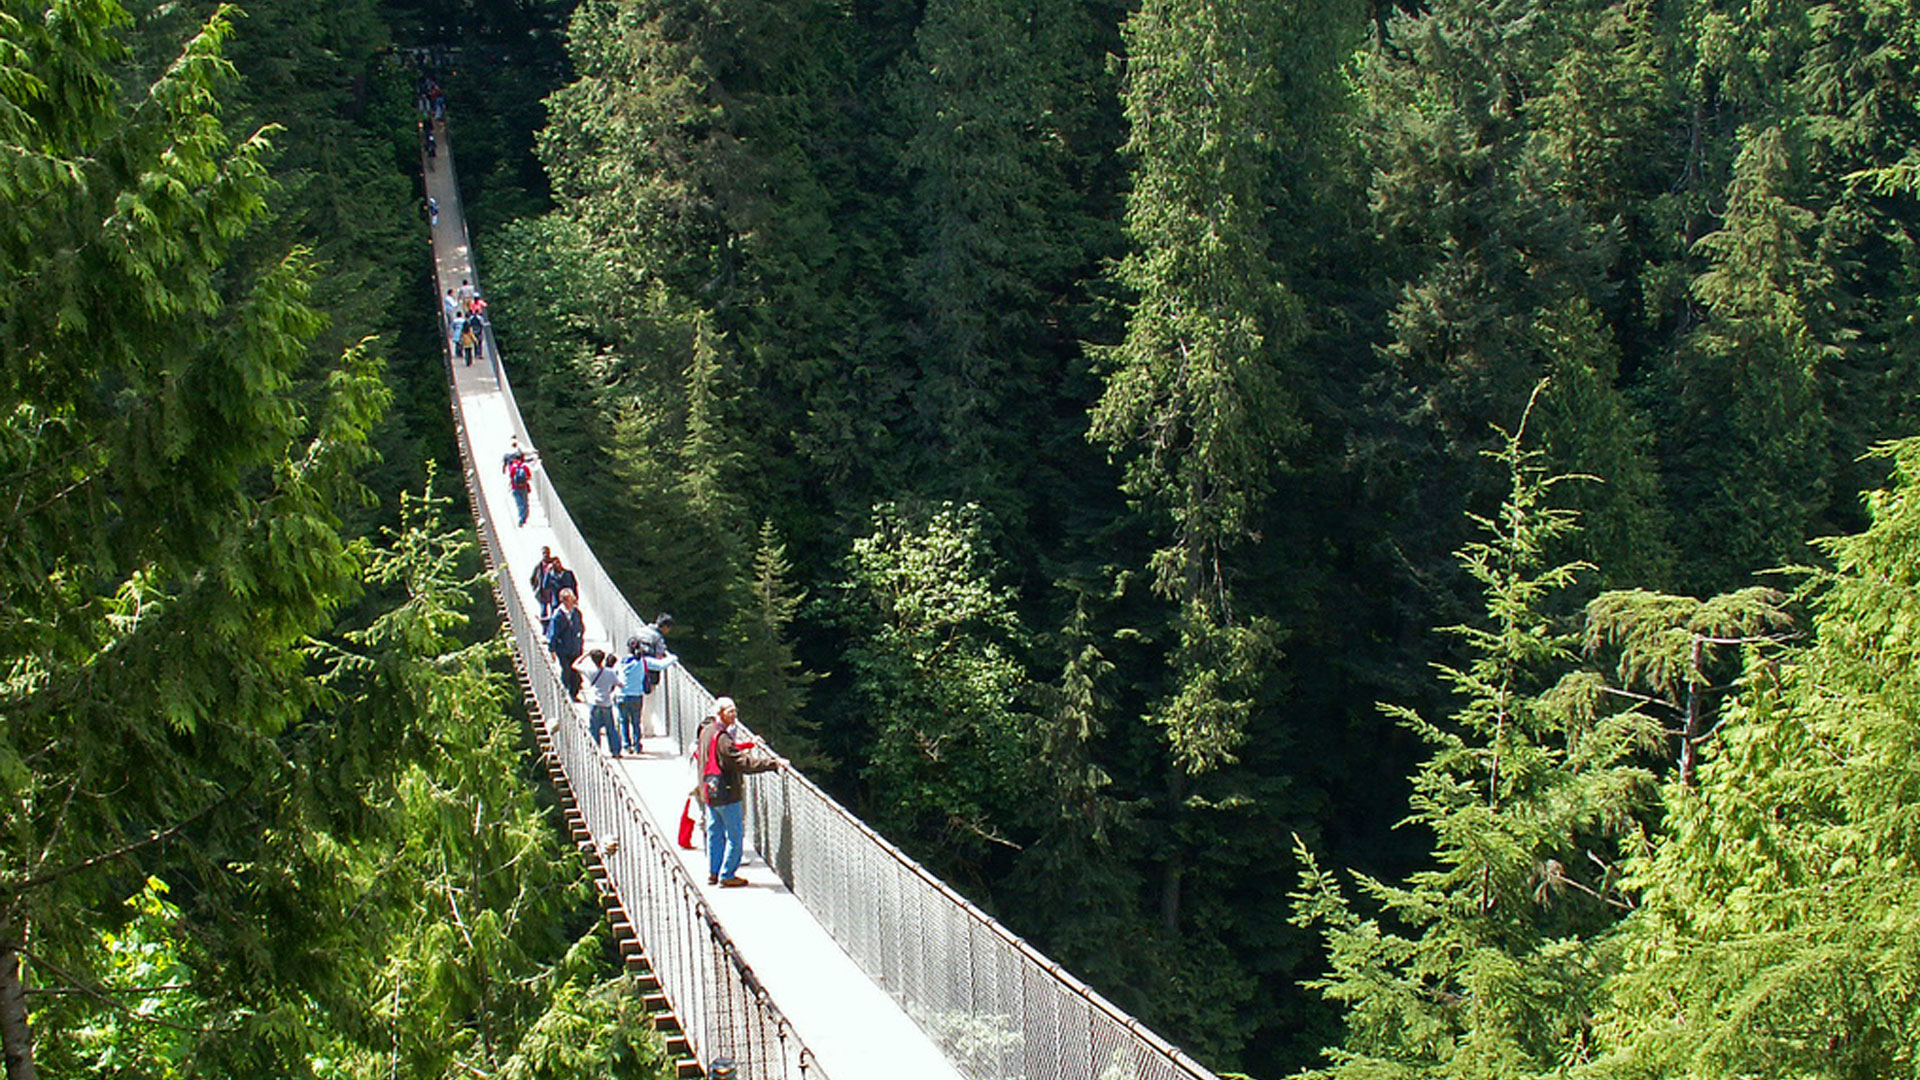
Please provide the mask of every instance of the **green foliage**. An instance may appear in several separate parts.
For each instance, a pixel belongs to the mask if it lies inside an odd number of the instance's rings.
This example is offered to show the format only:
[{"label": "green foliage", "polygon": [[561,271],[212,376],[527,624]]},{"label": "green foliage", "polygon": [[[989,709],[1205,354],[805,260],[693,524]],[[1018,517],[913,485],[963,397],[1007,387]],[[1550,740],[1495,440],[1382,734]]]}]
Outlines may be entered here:
[{"label": "green foliage", "polygon": [[130,917],[117,927],[97,931],[104,957],[95,1013],[56,1044],[77,1067],[102,1080],[139,1077],[171,1078],[180,1077],[193,1043],[190,1037],[204,1024],[205,1003],[195,996],[179,944],[172,937],[181,912],[167,897],[169,887],[157,878],[149,878],[142,890],[125,901]]},{"label": "green foliage", "polygon": [[[590,934],[574,949],[561,930],[591,898],[514,767],[522,756],[493,646],[465,647],[471,547],[443,532],[444,498],[400,499],[401,528],[387,548],[354,537],[347,515],[367,509],[371,441],[393,395],[368,344],[405,280],[351,247],[408,214],[405,183],[383,169],[364,130],[334,114],[378,33],[365,3],[304,12],[268,3],[255,12],[259,37],[235,45],[232,10],[144,9],[137,23],[108,2],[0,12],[0,159],[0,462],[10,479],[0,563],[0,791],[0,1031],[15,1075],[267,1075],[388,1076],[404,1055],[410,1076],[519,1070],[518,1075],[660,1075],[661,1054],[618,1033],[634,1008],[601,980],[603,941]],[[254,126],[279,108],[309,112],[277,178],[267,135],[229,136],[222,107],[235,100]],[[320,231],[327,282],[295,239]],[[526,1032],[564,1031],[564,1053]],[[342,625],[348,608],[367,614],[361,631]]]},{"label": "green foliage", "polygon": [[[234,253],[263,214],[270,189],[263,133],[234,141],[220,123],[219,95],[233,74],[220,49],[231,31],[224,10],[198,28],[150,80],[133,79],[118,6],[86,2],[6,15],[3,60],[9,85],[0,250],[0,466],[11,479],[0,578],[0,650],[5,666],[0,772],[8,778],[0,818],[0,980],[22,935],[34,940],[30,979],[43,969],[69,988],[97,984],[104,959],[94,928],[118,922],[118,904],[173,837],[190,833],[222,862],[245,862],[263,839],[242,807],[280,757],[273,738],[324,697],[303,674],[310,640],[356,590],[358,556],[340,530],[340,511],[365,496],[352,472],[368,459],[367,435],[386,404],[377,362],[355,349],[315,378],[301,366],[320,319],[307,302],[306,259],[297,251],[250,263]],[[10,1056],[22,1053],[26,1029],[12,996],[0,1022]],[[119,99],[122,79],[144,87],[137,98]]]},{"label": "green foliage", "polygon": [[847,673],[872,741],[866,777],[874,793],[873,818],[885,829],[936,844],[941,852],[980,857],[985,845],[1007,845],[1009,830],[1023,820],[1033,764],[1034,728],[1021,703],[1025,634],[1014,613],[1012,592],[994,583],[978,507],[945,504],[918,515],[888,504],[875,509],[871,535],[856,541],[845,565],[845,580],[831,600],[835,618],[859,643],[846,650]]},{"label": "green foliage", "polygon": [[803,668],[795,653],[789,630],[809,596],[791,584],[785,544],[781,543],[770,522],[762,522],[754,554],[751,578],[743,585],[746,595],[735,600],[724,643],[731,666],[725,682],[744,715],[751,717],[754,728],[768,735],[784,755],[808,769],[822,764],[808,716],[803,712],[808,686],[819,677]]},{"label": "green foliage", "polygon": [[1555,1076],[1584,1056],[1606,968],[1604,935],[1629,904],[1612,863],[1639,842],[1654,780],[1640,760],[1657,740],[1658,727],[1642,714],[1607,709],[1589,677],[1574,668],[1573,635],[1555,626],[1544,610],[1586,567],[1576,563],[1546,565],[1542,555],[1574,524],[1572,515],[1547,501],[1557,481],[1544,474],[1538,456],[1512,435],[1499,455],[1512,481],[1498,517],[1476,519],[1484,538],[1462,549],[1461,562],[1485,591],[1485,621],[1454,629],[1468,643],[1468,664],[1437,668],[1460,703],[1444,724],[1402,707],[1387,710],[1422,736],[1432,753],[1416,774],[1409,823],[1433,836],[1433,867],[1414,872],[1402,886],[1356,872],[1357,885],[1381,914],[1358,914],[1339,882],[1300,844],[1303,868],[1295,918],[1326,937],[1330,973],[1309,983],[1347,1009],[1347,1038],[1318,1076]]},{"label": "green foliage", "polygon": [[1814,574],[1807,591],[1814,613],[1812,643],[1784,654],[1756,651],[1718,739],[1709,746],[1696,788],[1672,784],[1664,791],[1670,830],[1631,870],[1644,899],[1624,941],[1626,962],[1601,1027],[1607,1053],[1594,1072],[1608,1076],[1797,1075],[1815,1077],[1913,1077],[1916,928],[1920,922],[1912,891],[1914,766],[1913,599],[1916,532],[1914,485],[1920,474],[1920,447],[1907,440],[1881,452],[1895,466],[1894,482],[1868,499],[1871,524],[1862,533],[1823,542],[1833,568]]},{"label": "green foliage", "polygon": [[1654,583],[1664,580],[1674,560],[1667,516],[1654,456],[1652,425],[1618,390],[1618,355],[1596,310],[1583,298],[1559,310],[1542,313],[1535,330],[1549,355],[1547,377],[1538,405],[1546,451],[1553,465],[1599,482],[1576,486],[1567,496],[1567,507],[1577,512],[1584,525],[1569,538],[1584,561],[1603,570],[1612,581]]},{"label": "green foliage", "polygon": [[350,709],[342,722],[365,730],[394,732],[405,740],[407,759],[371,773],[336,797],[358,800],[379,828],[363,842],[348,834],[332,838],[359,891],[360,920],[381,930],[360,947],[363,1002],[373,1009],[336,1032],[369,1029],[358,1044],[343,1040],[328,1051],[340,1075],[491,1076],[509,1077],[654,1076],[666,1065],[658,1041],[634,1041],[620,1031],[638,1007],[619,980],[605,980],[603,931],[596,927],[570,943],[560,929],[593,899],[578,859],[568,857],[516,765],[525,752],[518,734],[505,720],[511,685],[490,663],[502,647],[497,640],[461,646],[452,635],[464,625],[477,579],[459,576],[473,542],[441,524],[450,504],[430,487],[422,497],[402,493],[399,526],[369,564],[369,582],[400,591],[406,599],[347,637],[325,677]]},{"label": "green foliage", "polygon": [[1124,342],[1110,353],[1107,385],[1094,411],[1090,437],[1128,455],[1127,490],[1168,513],[1176,540],[1155,555],[1156,590],[1226,620],[1223,583],[1211,567],[1218,551],[1247,536],[1249,516],[1268,489],[1274,450],[1298,434],[1298,406],[1285,376],[1284,356],[1299,337],[1297,301],[1281,284],[1269,259],[1262,188],[1276,146],[1263,121],[1278,100],[1279,58],[1268,53],[1266,31],[1285,5],[1200,4],[1204,19],[1180,3],[1146,4],[1126,24],[1130,51],[1124,94],[1131,131],[1125,150],[1140,162],[1128,207],[1128,232],[1137,249],[1121,265],[1118,279],[1136,295]]},{"label": "green foliage", "polygon": [[1809,524],[1826,504],[1830,473],[1828,424],[1820,398],[1819,369],[1825,357],[1810,316],[1831,284],[1831,271],[1809,251],[1805,237],[1815,220],[1814,212],[1791,203],[1786,196],[1790,153],[1785,133],[1772,127],[1744,138],[1728,191],[1729,201],[1722,229],[1701,238],[1694,247],[1711,265],[1693,281],[1693,292],[1713,318],[1697,337],[1699,351],[1678,389],[1693,413],[1716,418],[1698,426],[1691,464],[1704,490],[1698,514],[1716,525],[1704,532],[1690,553],[1698,569],[1688,577],[1714,586],[1727,583],[1712,577],[1712,565],[1762,567],[1800,561]]},{"label": "green foliage", "polygon": [[1105,77],[1086,68],[1096,25],[1079,5],[1049,0],[1026,11],[989,0],[938,0],[928,6],[914,32],[913,48],[900,62],[901,164],[910,178],[909,250],[904,263],[908,345],[917,354],[924,373],[912,381],[907,422],[914,446],[932,449],[928,487],[1003,510],[1015,505],[1022,471],[1011,436],[1044,424],[1035,414],[1054,392],[1049,376],[1077,347],[1045,313],[1054,296],[1074,289],[1089,247],[1107,240],[1072,189],[1072,171],[1081,165],[1073,141],[1092,88],[1107,89]]},{"label": "green foliage", "polygon": [[[1546,474],[1590,478],[1555,489],[1583,526],[1544,537],[1535,570],[1590,562],[1580,581],[1511,599],[1547,622],[1535,670],[1506,691],[1564,767],[1666,769],[1661,733],[1697,757],[1732,731],[1725,698],[1749,638],[1779,638],[1787,605],[1750,587],[1754,572],[1808,558],[1805,539],[1858,527],[1851,491],[1878,483],[1886,462],[1859,453],[1914,423],[1916,268],[1912,185],[1918,18],[1912,0],[1799,3],[1615,0],[1304,4],[1283,0],[1043,0],[1017,9],[972,0],[846,5],[814,0],[588,0],[573,15],[570,76],[538,141],[557,205],[483,241],[518,391],[588,536],[635,597],[677,612],[687,659],[816,735],[837,794],[892,814],[903,839],[1127,1005],[1219,1061],[1274,1071],[1302,1061],[1318,1030],[1292,990],[1311,962],[1280,922],[1276,859],[1239,839],[1297,830],[1328,859],[1397,882],[1426,864],[1420,829],[1389,836],[1399,778],[1435,749],[1380,718],[1375,701],[1448,714],[1423,665],[1435,656],[1491,700],[1502,683],[1474,666],[1521,638],[1435,640],[1433,626],[1487,623],[1484,582],[1449,558],[1511,493],[1511,476],[1481,455],[1544,379],[1530,419]],[[1031,690],[1013,706],[1049,773],[1006,808],[997,766],[975,757],[945,780],[883,720],[896,707],[952,725],[933,652],[904,630],[877,649],[883,577],[870,508],[948,501],[985,509],[976,547],[1033,648],[991,620],[951,619],[952,653],[1014,657]],[[1579,848],[1547,847],[1549,863],[1509,873],[1550,895],[1536,922],[1579,908],[1603,924],[1626,893]],[[1518,945],[1512,1028],[1585,1032],[1558,1009],[1546,930]],[[1519,804],[1560,799],[1547,769],[1517,743],[1503,751]],[[538,180],[479,169],[475,205],[543,206]],[[1590,998],[1609,958],[1580,935],[1564,982]],[[1001,723],[984,699],[1010,690],[994,665],[957,691]],[[1534,834],[1500,820],[1501,867],[1522,867]],[[1514,1059],[1522,1073],[1576,1051],[1542,1034]],[[1451,1033],[1461,1011],[1421,990],[1410,1003]],[[1562,624],[1603,588],[1579,656]],[[1616,821],[1588,845],[1609,863],[1629,829]],[[799,698],[781,671],[831,672]],[[1018,852],[960,824],[986,816]],[[918,784],[932,793],[926,815],[899,801]],[[788,615],[776,597],[831,596]],[[551,15],[546,4],[474,19]]]}]

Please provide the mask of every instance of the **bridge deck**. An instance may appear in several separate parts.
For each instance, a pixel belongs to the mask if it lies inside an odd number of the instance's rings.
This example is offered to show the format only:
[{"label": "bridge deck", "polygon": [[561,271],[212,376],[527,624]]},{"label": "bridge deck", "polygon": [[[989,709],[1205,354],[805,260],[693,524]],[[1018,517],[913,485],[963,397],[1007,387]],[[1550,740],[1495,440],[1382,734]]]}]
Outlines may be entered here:
[{"label": "bridge deck", "polygon": [[[706,888],[704,898],[749,967],[816,1059],[820,1071],[833,1080],[947,1080],[960,1075],[896,1002],[863,973],[757,855],[750,853],[741,873],[752,886],[732,889]],[[563,547],[543,500],[537,500],[525,528],[513,527],[517,516],[504,473],[485,448],[496,447],[503,455],[515,430],[516,411],[494,372],[498,357],[491,354],[469,366],[455,363],[452,370],[456,404],[470,433],[482,498],[500,530],[513,581],[528,605],[533,603],[528,578],[543,544],[570,563],[574,554]],[[619,772],[663,834],[673,836],[693,776],[669,738],[649,739],[641,754],[619,760]],[[448,139],[443,137],[439,154],[425,174],[427,193],[439,203],[439,220],[432,230],[438,297],[467,279],[476,281]],[[683,863],[696,882],[706,881],[705,851],[682,851]],[[610,644],[593,611],[585,608],[589,644]],[[569,722],[585,725],[585,706]],[[603,850],[613,837],[594,837]]]}]

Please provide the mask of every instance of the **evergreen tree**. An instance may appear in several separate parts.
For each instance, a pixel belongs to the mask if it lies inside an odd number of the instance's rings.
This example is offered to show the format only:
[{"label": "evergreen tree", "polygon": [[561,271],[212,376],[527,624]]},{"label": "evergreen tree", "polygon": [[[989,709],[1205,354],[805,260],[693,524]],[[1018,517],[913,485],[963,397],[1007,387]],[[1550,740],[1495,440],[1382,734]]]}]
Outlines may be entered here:
[{"label": "evergreen tree", "polygon": [[1833,568],[1814,574],[1805,592],[1813,607],[1812,643],[1790,652],[1750,648],[1743,683],[1704,755],[1696,787],[1674,782],[1664,789],[1668,833],[1630,869],[1643,899],[1625,937],[1626,970],[1617,978],[1601,1028],[1606,1052],[1593,1074],[1620,1077],[1761,1075],[1847,1078],[1915,1076],[1915,934],[1920,915],[1911,886],[1915,853],[1911,823],[1916,756],[1913,634],[1920,446],[1908,440],[1881,451],[1895,469],[1893,482],[1867,499],[1871,524],[1858,534],[1821,542]]},{"label": "evergreen tree", "polygon": [[1232,760],[1248,698],[1275,646],[1273,623],[1235,611],[1223,554],[1248,538],[1249,519],[1270,487],[1275,451],[1299,434],[1298,404],[1286,376],[1286,351],[1300,337],[1298,302],[1279,280],[1270,259],[1263,184],[1275,143],[1270,127],[1280,79],[1273,36],[1290,13],[1284,3],[1147,3],[1127,21],[1128,64],[1123,93],[1132,132],[1124,150],[1138,162],[1127,212],[1128,232],[1137,249],[1120,266],[1119,280],[1135,293],[1125,341],[1107,354],[1107,385],[1094,411],[1091,437],[1128,458],[1126,490],[1168,517],[1168,539],[1153,557],[1155,591],[1179,607],[1177,665],[1184,674],[1182,686],[1156,711],[1182,768],[1196,773]]},{"label": "evergreen tree", "polygon": [[1408,483],[1392,496],[1424,526],[1401,540],[1417,571],[1438,576],[1457,537],[1423,523],[1461,521],[1463,510],[1494,505],[1502,482],[1481,457],[1495,424],[1519,413],[1540,379],[1553,379],[1535,422],[1555,472],[1599,476],[1609,484],[1578,495],[1593,531],[1573,542],[1632,557],[1617,573],[1663,573],[1659,511],[1647,430],[1620,392],[1613,328],[1598,317],[1619,236],[1603,222],[1606,172],[1584,172],[1593,157],[1624,140],[1616,115],[1586,98],[1593,92],[1641,105],[1645,92],[1634,78],[1646,64],[1634,31],[1607,27],[1628,5],[1577,3],[1544,8],[1522,0],[1442,0],[1388,20],[1388,35],[1359,62],[1359,136],[1374,174],[1369,197],[1374,222],[1386,242],[1388,278],[1396,294],[1371,407],[1386,410],[1400,433],[1390,451]]},{"label": "evergreen tree", "polygon": [[[1304,798],[1286,772],[1295,732],[1278,705],[1285,695],[1280,644],[1289,611],[1277,611],[1244,585],[1298,551],[1262,548],[1260,532],[1277,480],[1293,468],[1308,433],[1303,343],[1309,330],[1308,314],[1288,281],[1312,265],[1310,250],[1292,245],[1295,213],[1311,203],[1322,116],[1352,29],[1347,10],[1292,2],[1171,2],[1141,5],[1122,26],[1126,54],[1120,96],[1129,128],[1122,152],[1133,169],[1124,218],[1130,249],[1111,277],[1127,299],[1120,343],[1093,351],[1105,384],[1091,414],[1090,437],[1125,467],[1122,487],[1153,532],[1144,578],[1164,608],[1133,624],[1155,640],[1128,672],[1124,744],[1136,759],[1111,763],[1128,796],[1152,808],[1129,824],[1126,850],[1138,851],[1147,890],[1134,901],[1154,918],[1137,981],[1151,1019],[1180,1031],[1208,1056],[1232,1062],[1277,1009],[1258,972],[1290,952],[1269,907],[1283,892],[1271,861],[1242,838],[1299,823]],[[1159,733],[1158,748],[1135,733],[1143,723]]]},{"label": "evergreen tree", "polygon": [[1433,865],[1397,885],[1361,873],[1353,876],[1379,914],[1357,912],[1338,880],[1306,851],[1295,919],[1325,935],[1331,972],[1309,983],[1347,1009],[1347,1037],[1318,1076],[1518,1077],[1559,1075],[1586,1055],[1605,972],[1603,937],[1631,902],[1621,888],[1614,863],[1639,840],[1654,780],[1640,759],[1659,742],[1659,725],[1642,712],[1609,708],[1598,681],[1575,666],[1574,638],[1546,614],[1553,598],[1588,568],[1579,563],[1545,564],[1544,555],[1573,525],[1572,514],[1548,502],[1556,483],[1515,433],[1498,453],[1512,484],[1497,519],[1475,519],[1483,537],[1461,551],[1462,564],[1485,591],[1483,623],[1455,628],[1470,648],[1467,666],[1438,668],[1461,704],[1443,724],[1398,707],[1388,711],[1421,734],[1433,752],[1415,776],[1411,823],[1433,834]]},{"label": "evergreen tree", "polygon": [[904,263],[911,315],[906,347],[919,356],[924,374],[906,389],[913,446],[930,448],[933,458],[920,467],[931,490],[983,502],[1004,520],[1027,514],[1012,499],[1028,489],[1021,474],[1033,459],[1015,448],[1047,420],[1060,383],[1055,375],[1078,345],[1061,337],[1063,316],[1057,309],[1071,303],[1095,226],[1069,186],[1084,85],[1096,74],[1079,69],[1092,28],[1079,3],[1044,2],[1027,10],[985,0],[938,0],[927,6],[901,72],[902,158],[912,184],[912,252]]},{"label": "evergreen tree", "polygon": [[1657,583],[1668,579],[1675,558],[1667,538],[1670,525],[1656,462],[1651,422],[1618,389],[1618,352],[1596,310],[1583,298],[1541,315],[1534,330],[1549,355],[1547,380],[1539,403],[1546,451],[1555,467],[1578,471],[1596,481],[1571,490],[1566,501],[1584,524],[1568,538],[1580,556],[1619,582]]},{"label": "evergreen tree", "polygon": [[1710,260],[1710,268],[1694,280],[1693,291],[1710,316],[1684,366],[1674,368],[1676,400],[1684,411],[1674,423],[1686,436],[1684,485],[1691,485],[1687,579],[1711,589],[1735,583],[1732,574],[1801,560],[1803,543],[1827,502],[1832,469],[1829,427],[1821,398],[1821,367],[1825,358],[1810,310],[1820,306],[1831,275],[1809,252],[1802,235],[1813,226],[1814,213],[1788,201],[1789,139],[1779,128],[1750,133],[1737,160],[1722,228],[1698,241],[1696,248]]},{"label": "evergreen tree", "polygon": [[[643,1004],[605,960],[609,946],[603,921],[581,918],[597,906],[584,868],[563,844],[527,779],[525,740],[507,717],[514,690],[497,665],[499,638],[463,646],[457,640],[480,582],[459,572],[472,558],[473,540],[443,525],[451,501],[434,493],[431,470],[424,495],[401,494],[400,523],[368,564],[368,585],[406,598],[342,641],[327,657],[329,686],[345,704],[336,725],[397,739],[396,753],[358,777],[349,772],[317,804],[353,808],[311,821],[296,842],[316,864],[340,863],[339,895],[316,921],[325,926],[347,914],[357,941],[333,943],[338,956],[360,960],[353,993],[331,1003],[329,1055],[343,1075],[484,1076],[508,1080],[604,1076],[651,1080],[672,1071],[663,1045],[645,1031]],[[349,740],[327,731],[333,749]]]},{"label": "evergreen tree", "polygon": [[[127,17],[115,3],[79,1],[0,14],[0,141],[0,219],[0,461],[11,490],[0,568],[0,654],[7,659],[0,771],[10,778],[0,821],[0,1026],[11,1080],[35,1075],[22,981],[90,987],[102,959],[93,930],[121,921],[121,903],[146,876],[128,868],[188,831],[208,828],[243,852],[254,824],[231,812],[255,771],[276,757],[270,740],[319,696],[302,674],[307,639],[354,589],[355,561],[339,531],[338,509],[361,496],[351,471],[365,460],[367,432],[386,401],[372,361],[351,353],[300,402],[292,384],[316,327],[298,252],[255,269],[234,263],[234,246],[262,214],[269,185],[264,134],[233,141],[220,124],[219,95],[232,73],[220,50],[231,29],[224,13],[206,22],[152,78],[137,78],[118,35]],[[122,81],[146,88],[135,100],[120,99]],[[20,948],[30,940],[34,960],[23,975]]]},{"label": "evergreen tree", "polygon": [[786,756],[811,772],[823,765],[814,735],[817,726],[804,710],[808,687],[818,676],[802,667],[790,638],[790,628],[809,595],[792,585],[785,550],[770,522],[762,521],[754,553],[751,575],[731,602],[733,613],[725,629],[723,645],[728,662],[724,682],[755,729],[766,734]]}]

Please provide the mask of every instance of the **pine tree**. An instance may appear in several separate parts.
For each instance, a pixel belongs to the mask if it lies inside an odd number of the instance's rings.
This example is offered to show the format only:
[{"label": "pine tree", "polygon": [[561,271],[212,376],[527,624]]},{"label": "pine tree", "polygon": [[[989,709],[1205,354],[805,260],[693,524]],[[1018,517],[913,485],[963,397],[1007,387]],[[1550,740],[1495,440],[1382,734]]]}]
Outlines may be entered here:
[{"label": "pine tree", "polygon": [[1676,398],[1684,412],[1673,422],[1687,437],[1687,476],[1678,482],[1692,487],[1690,513],[1675,522],[1688,528],[1688,579],[1710,589],[1734,585],[1747,572],[1802,560],[1804,543],[1827,504],[1832,474],[1831,433],[1821,396],[1821,370],[1830,352],[1820,341],[1815,313],[1833,279],[1809,248],[1804,237],[1816,221],[1813,212],[1789,201],[1790,139],[1782,129],[1771,127],[1749,133],[1741,146],[1722,227],[1695,244],[1710,266],[1693,281],[1693,292],[1710,316],[1684,366],[1674,370]]},{"label": "pine tree", "polygon": [[1075,69],[1089,50],[1090,23],[1079,5],[1047,1],[1025,9],[987,0],[937,0],[926,7],[898,80],[904,139],[902,162],[912,182],[911,254],[905,260],[906,296],[912,315],[906,347],[919,356],[923,373],[907,389],[910,447],[930,450],[920,485],[936,492],[982,502],[1006,519],[1027,486],[1020,475],[1031,467],[1031,434],[1051,412],[1061,384],[1056,374],[1078,344],[1061,338],[1061,312],[1077,290],[1076,276],[1085,274],[1089,235],[1100,233],[1069,183],[1084,72]]},{"label": "pine tree", "polygon": [[783,754],[804,769],[820,772],[825,764],[813,736],[817,726],[804,710],[808,688],[819,676],[802,668],[791,639],[791,626],[809,595],[793,585],[786,551],[770,521],[762,521],[751,563],[751,577],[736,586],[737,594],[729,603],[733,612],[725,629],[722,645],[727,662],[725,683],[754,728],[767,735]]},{"label": "pine tree", "polygon": [[1275,647],[1273,623],[1235,611],[1223,555],[1248,537],[1250,518],[1270,488],[1276,452],[1299,436],[1299,405],[1287,380],[1286,355],[1301,333],[1298,304],[1270,263],[1264,180],[1276,146],[1270,126],[1281,77],[1275,34],[1292,12],[1285,3],[1169,2],[1145,4],[1127,23],[1128,61],[1123,93],[1131,131],[1125,150],[1137,163],[1126,223],[1135,249],[1120,266],[1119,280],[1135,293],[1125,339],[1105,356],[1108,383],[1094,411],[1090,437],[1127,459],[1126,490],[1167,518],[1166,540],[1153,557],[1155,591],[1179,607],[1176,653],[1184,684],[1156,712],[1182,768],[1197,773],[1231,760],[1248,699]]}]

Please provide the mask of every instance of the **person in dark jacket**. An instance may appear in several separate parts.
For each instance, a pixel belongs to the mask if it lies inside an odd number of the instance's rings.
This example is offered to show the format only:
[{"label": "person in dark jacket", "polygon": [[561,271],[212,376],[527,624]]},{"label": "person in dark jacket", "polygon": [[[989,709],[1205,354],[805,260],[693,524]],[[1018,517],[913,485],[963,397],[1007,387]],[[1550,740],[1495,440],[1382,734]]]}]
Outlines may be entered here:
[{"label": "person in dark jacket", "polygon": [[571,698],[578,699],[582,683],[581,675],[573,667],[584,649],[584,618],[578,607],[574,591],[566,588],[560,592],[560,606],[549,623],[547,634],[548,645],[560,667],[563,681]]},{"label": "person in dark jacket", "polygon": [[555,555],[550,558],[547,581],[547,585],[551,599],[548,615],[557,607],[559,594],[564,591],[573,591],[577,594],[579,586],[574,572],[564,566],[559,556]]},{"label": "person in dark jacket", "polygon": [[749,883],[736,874],[744,851],[744,774],[778,769],[780,760],[748,738],[736,738],[737,707],[730,697],[720,697],[701,726],[694,742],[702,772],[701,793],[708,810],[707,841],[710,873],[707,884],[738,888]]},{"label": "person in dark jacket", "polygon": [[529,579],[538,608],[543,634],[551,615],[552,608],[557,601],[557,590],[550,585],[553,557],[550,547],[543,546],[540,557],[532,571]]}]

